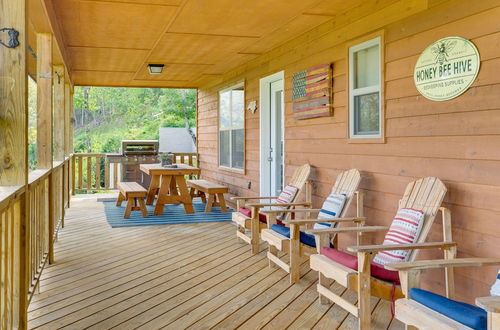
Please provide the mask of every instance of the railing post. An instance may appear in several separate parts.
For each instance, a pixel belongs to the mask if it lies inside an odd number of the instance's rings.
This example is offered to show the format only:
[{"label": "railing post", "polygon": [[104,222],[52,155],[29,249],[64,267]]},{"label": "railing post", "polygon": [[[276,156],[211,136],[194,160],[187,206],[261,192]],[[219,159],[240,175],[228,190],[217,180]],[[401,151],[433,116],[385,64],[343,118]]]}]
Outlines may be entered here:
[{"label": "railing post", "polygon": [[64,204],[65,196],[65,186],[66,176],[65,172],[64,163],[57,169],[61,172],[60,175],[61,179],[60,188],[61,189],[60,194],[60,199],[61,203],[60,207],[61,213],[61,227],[64,228],[65,212],[65,202]]},{"label": "railing post", "polygon": [[48,177],[48,220],[47,224],[49,228],[49,250],[48,254],[49,260],[49,264],[52,264],[54,261],[54,253],[53,249],[54,241],[54,233],[55,235],[54,228],[55,228],[54,223],[54,212],[55,210],[54,205],[55,201],[54,196],[55,196],[54,189],[54,171],[52,171]]},{"label": "railing post", "polygon": [[71,157],[71,164],[72,164],[71,168],[72,176],[72,180],[71,185],[72,183],[72,189],[71,194],[74,195],[76,194],[76,157],[77,156],[73,155]]},{"label": "railing post", "polygon": [[91,190],[92,186],[92,158],[93,157],[89,156],[87,158],[87,169],[86,167],[87,173],[87,190]]}]

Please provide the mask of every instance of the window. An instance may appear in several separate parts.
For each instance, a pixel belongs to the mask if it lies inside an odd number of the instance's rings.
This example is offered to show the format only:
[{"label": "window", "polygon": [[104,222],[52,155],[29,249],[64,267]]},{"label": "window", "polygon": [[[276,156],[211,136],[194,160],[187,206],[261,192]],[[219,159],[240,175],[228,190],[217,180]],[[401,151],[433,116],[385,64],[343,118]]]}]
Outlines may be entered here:
[{"label": "window", "polygon": [[381,112],[381,95],[380,90],[381,82],[380,37],[368,41],[350,48],[349,49],[349,134],[351,138],[378,138],[382,137],[381,128],[382,119]]},{"label": "window", "polygon": [[244,162],[244,85],[242,83],[220,92],[219,93],[219,166],[229,168],[242,170]]}]

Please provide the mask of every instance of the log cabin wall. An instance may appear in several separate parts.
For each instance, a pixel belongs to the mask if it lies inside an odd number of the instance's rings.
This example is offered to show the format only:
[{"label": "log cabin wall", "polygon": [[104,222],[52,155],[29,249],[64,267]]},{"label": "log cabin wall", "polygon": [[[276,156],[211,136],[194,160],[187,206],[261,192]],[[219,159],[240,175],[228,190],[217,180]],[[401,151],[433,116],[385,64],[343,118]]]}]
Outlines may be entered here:
[{"label": "log cabin wall", "polygon": [[[218,167],[217,150],[218,91],[244,80],[246,102],[259,99],[259,79],[279,71],[285,70],[285,160],[287,177],[300,164],[307,162],[316,168],[313,177],[315,206],[319,206],[330,190],[339,171],[356,167],[363,173],[362,188],[365,193],[365,213],[370,224],[389,225],[397,209],[397,204],[408,182],[418,177],[435,176],[443,180],[449,189],[444,204],[452,211],[453,237],[459,244],[458,257],[500,257],[500,19],[499,1],[477,0],[472,6],[469,0],[445,1],[380,1],[371,8],[361,6],[296,38],[236,69],[206,83],[198,91],[198,149],[203,177],[227,185],[232,195],[259,195],[259,109],[254,115],[245,110],[245,174],[229,172]],[[347,121],[347,47],[352,41],[376,32],[383,32],[385,65],[385,144],[349,143]],[[413,83],[413,69],[421,52],[434,41],[446,36],[460,36],[471,40],[480,51],[481,67],[478,77],[467,92],[453,100],[442,102],[429,101],[419,94]],[[333,116],[299,121],[293,119],[291,99],[291,76],[294,72],[328,62],[333,62]],[[456,270],[457,297],[470,302],[476,297],[487,295],[496,275],[496,268],[465,268]],[[425,287],[442,293],[444,278],[442,271],[425,273]],[[441,240],[442,227],[438,216],[428,240]],[[355,240],[342,236],[339,247],[345,247]],[[441,256],[441,253],[422,252],[419,258]],[[372,239],[381,244],[383,235]]]}]

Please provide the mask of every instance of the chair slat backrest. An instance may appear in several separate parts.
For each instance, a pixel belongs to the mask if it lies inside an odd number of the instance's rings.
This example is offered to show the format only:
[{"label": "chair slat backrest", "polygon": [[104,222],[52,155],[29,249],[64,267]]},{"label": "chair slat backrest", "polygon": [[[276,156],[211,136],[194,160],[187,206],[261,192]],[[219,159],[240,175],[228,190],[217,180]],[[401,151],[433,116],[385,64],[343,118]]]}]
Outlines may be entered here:
[{"label": "chair slat backrest", "polygon": [[[357,190],[358,190],[361,179],[360,172],[356,169],[351,169],[341,173],[337,176],[335,184],[332,189],[331,194],[346,194],[346,200],[341,213],[340,213],[339,217],[345,217],[346,214]],[[336,222],[335,226],[339,224]]]},{"label": "chair slat backrest", "polygon": [[[402,198],[399,203],[399,209],[404,208],[411,208],[423,211],[424,213],[424,223],[416,243],[421,243],[426,241],[427,237],[447,191],[447,189],[443,182],[437,178],[433,177],[426,177],[409,183]],[[418,254],[418,250],[411,250],[408,261],[414,261]]]},{"label": "chair slat backrest", "polygon": [[[293,175],[288,184],[297,188],[298,190],[292,201],[292,203],[296,202],[301,192],[309,177],[311,170],[311,166],[308,164],[304,164],[295,170]],[[311,202],[308,195],[310,192],[306,191],[306,202]],[[290,215],[288,212],[282,220],[286,220]],[[281,219],[284,214],[280,214],[276,216]]]},{"label": "chair slat backrest", "polygon": [[298,188],[299,192],[297,194],[298,196],[304,185],[309,177],[311,171],[311,167],[309,164],[305,164],[296,169],[293,175],[288,184]]}]

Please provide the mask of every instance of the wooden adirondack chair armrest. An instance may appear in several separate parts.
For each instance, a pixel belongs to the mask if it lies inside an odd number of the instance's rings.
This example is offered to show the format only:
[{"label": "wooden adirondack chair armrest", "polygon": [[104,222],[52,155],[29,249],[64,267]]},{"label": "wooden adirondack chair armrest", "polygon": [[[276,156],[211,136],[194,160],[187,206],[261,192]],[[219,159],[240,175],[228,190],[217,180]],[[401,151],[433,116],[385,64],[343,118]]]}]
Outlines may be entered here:
[{"label": "wooden adirondack chair armrest", "polygon": [[284,207],[303,206],[308,206],[312,204],[308,202],[304,202],[302,203],[252,203],[245,205],[248,207],[257,207],[261,208],[264,207],[277,206]]},{"label": "wooden adirondack chair armrest", "polygon": [[500,313],[500,296],[488,296],[486,297],[482,297],[476,298],[476,302],[475,300],[476,305],[491,313]]},{"label": "wooden adirondack chair armrest", "polygon": [[315,235],[319,235],[327,233],[331,233],[331,234],[335,233],[362,232],[388,231],[389,227],[385,226],[364,226],[362,227],[356,227],[334,228],[326,228],[318,229],[306,230],[306,233]]},{"label": "wooden adirondack chair armrest", "polygon": [[445,249],[458,246],[456,242],[427,242],[423,243],[403,244],[379,245],[371,245],[351,246],[347,248],[348,251],[356,253],[373,253],[381,251],[402,250],[427,249],[438,248]]},{"label": "wooden adirondack chair armrest", "polygon": [[500,258],[458,258],[456,259],[446,259],[426,260],[422,260],[411,262],[406,262],[387,264],[386,263],[385,268],[389,270],[400,271],[406,271],[423,270],[435,268],[458,267],[476,267],[487,266],[500,265]]},{"label": "wooden adirondack chair armrest", "polygon": [[231,197],[231,200],[235,200],[236,201],[241,200],[245,200],[262,199],[276,199],[279,197],[277,196],[252,196],[250,197]]},{"label": "wooden adirondack chair armrest", "polygon": [[[366,220],[366,218],[362,217],[354,217],[350,218],[346,218],[324,219],[309,219],[289,220],[283,221],[283,223],[288,224],[297,224],[302,225],[320,223],[352,223],[350,222],[358,223],[362,222]],[[334,228],[337,229],[348,229],[346,228]],[[355,228],[362,228],[360,227],[352,227]]]},{"label": "wooden adirondack chair armrest", "polygon": [[265,209],[267,210],[262,210],[261,213],[267,214],[286,213],[297,213],[314,212],[318,212],[322,210],[320,209],[314,209],[308,208],[304,208],[302,209],[295,209],[277,210],[271,210]]}]

